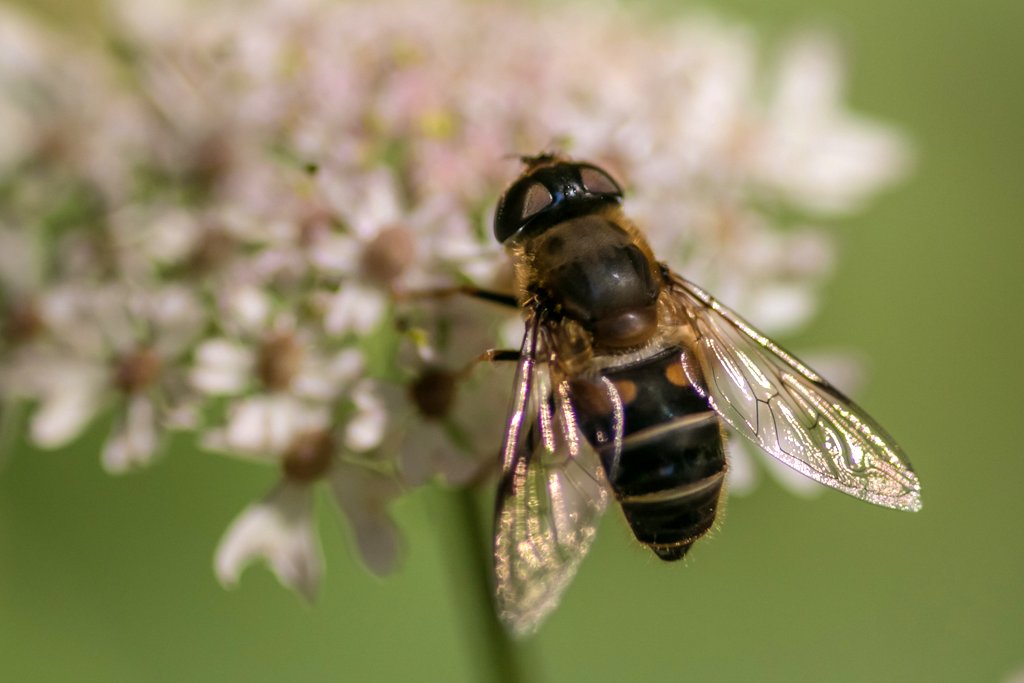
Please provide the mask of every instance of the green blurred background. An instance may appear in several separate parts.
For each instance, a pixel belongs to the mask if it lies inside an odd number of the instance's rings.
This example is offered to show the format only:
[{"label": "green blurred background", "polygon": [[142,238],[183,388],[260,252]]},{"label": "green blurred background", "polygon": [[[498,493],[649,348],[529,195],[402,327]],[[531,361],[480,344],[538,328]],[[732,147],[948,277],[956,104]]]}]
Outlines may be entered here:
[{"label": "green blurred background", "polygon": [[[851,56],[850,99],[856,109],[895,123],[909,132],[919,154],[912,179],[839,228],[843,247],[838,276],[827,288],[826,308],[806,334],[785,341],[791,346],[858,349],[870,362],[870,384],[858,397],[902,442],[924,482],[924,511],[915,515],[877,509],[830,491],[813,502],[794,497],[767,480],[751,497],[730,499],[723,527],[682,566],[663,564],[633,542],[618,515],[609,515],[594,549],[561,607],[523,652],[536,680],[1001,681],[1024,668],[1024,461],[1016,432],[1024,391],[1022,300],[1024,293],[1024,134],[1024,4],[1015,0],[899,2],[876,0],[723,0],[712,7],[761,29],[769,42],[807,25],[834,30]],[[407,538],[406,564],[390,581],[374,580],[356,564],[336,513],[321,501],[328,573],[317,605],[306,607],[262,569],[250,570],[237,590],[225,592],[212,577],[211,558],[217,540],[235,513],[270,485],[275,473],[193,453],[182,442],[179,454],[140,474],[112,479],[98,467],[99,429],[63,453],[34,453],[23,447],[0,477],[0,678],[7,680],[477,680],[481,633],[460,620],[473,587],[450,570],[453,505],[440,491],[424,491],[403,501],[396,511]],[[24,4],[76,31],[93,16],[92,4],[33,0]]]}]

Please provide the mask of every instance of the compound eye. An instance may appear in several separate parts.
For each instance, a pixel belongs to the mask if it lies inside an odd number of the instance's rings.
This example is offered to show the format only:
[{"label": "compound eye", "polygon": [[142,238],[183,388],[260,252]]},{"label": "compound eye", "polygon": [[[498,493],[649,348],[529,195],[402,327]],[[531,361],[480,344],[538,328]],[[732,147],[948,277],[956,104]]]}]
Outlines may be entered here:
[{"label": "compound eye", "polygon": [[553,201],[553,197],[550,191],[541,182],[532,182],[525,192],[523,197],[522,208],[520,217],[521,221],[525,221],[538,213],[550,205]]},{"label": "compound eye", "polygon": [[592,194],[611,195],[621,197],[622,191],[618,184],[606,173],[597,167],[591,166],[581,166],[579,170],[581,181],[585,190]]},{"label": "compound eye", "polygon": [[535,180],[531,180],[518,183],[508,190],[505,195],[500,201],[495,215],[494,228],[495,237],[501,244],[518,232],[527,221],[553,204],[555,199],[549,189],[542,183]]}]

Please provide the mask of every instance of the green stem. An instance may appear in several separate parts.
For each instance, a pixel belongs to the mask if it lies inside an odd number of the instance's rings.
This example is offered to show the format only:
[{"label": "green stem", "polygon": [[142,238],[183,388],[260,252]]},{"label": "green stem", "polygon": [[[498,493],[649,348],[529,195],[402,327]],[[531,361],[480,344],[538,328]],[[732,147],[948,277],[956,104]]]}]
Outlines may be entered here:
[{"label": "green stem", "polygon": [[462,614],[468,642],[475,643],[484,640],[483,647],[474,647],[473,651],[479,675],[476,680],[490,680],[502,683],[515,683],[526,680],[515,644],[495,614],[491,589],[491,550],[489,533],[482,522],[480,510],[472,490],[468,488],[446,493],[452,524],[443,530],[447,543],[454,595]]}]

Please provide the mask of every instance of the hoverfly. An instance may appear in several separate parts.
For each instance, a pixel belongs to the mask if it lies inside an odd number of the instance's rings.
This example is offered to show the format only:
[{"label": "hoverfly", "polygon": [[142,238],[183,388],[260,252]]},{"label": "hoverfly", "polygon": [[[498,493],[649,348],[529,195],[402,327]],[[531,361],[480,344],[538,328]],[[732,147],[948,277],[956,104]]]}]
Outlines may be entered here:
[{"label": "hoverfly", "polygon": [[523,158],[528,168],[502,195],[494,219],[494,234],[512,256],[518,300],[525,319],[525,333],[518,359],[513,399],[504,439],[494,535],[494,579],[498,614],[514,634],[530,633],[555,606],[589,548],[608,500],[615,497],[637,539],[665,561],[679,560],[713,525],[727,467],[723,441],[723,422],[770,455],[816,481],[876,505],[914,512],[921,507],[919,481],[897,444],[872,418],[834,387],[703,290],[657,261],[641,232],[623,215],[621,186],[602,168],[556,155]]}]

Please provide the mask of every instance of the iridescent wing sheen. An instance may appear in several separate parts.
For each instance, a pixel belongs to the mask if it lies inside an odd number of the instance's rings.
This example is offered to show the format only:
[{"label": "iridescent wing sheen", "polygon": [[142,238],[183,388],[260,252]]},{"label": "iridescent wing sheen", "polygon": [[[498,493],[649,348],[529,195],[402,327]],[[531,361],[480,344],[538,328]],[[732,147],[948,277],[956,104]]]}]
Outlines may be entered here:
[{"label": "iridescent wing sheen", "polygon": [[683,356],[684,368],[692,384],[705,388],[710,405],[735,430],[769,454],[812,479],[856,497],[881,506],[910,511],[921,509],[920,483],[901,449],[879,424],[833,386],[701,289],[678,275],[670,275],[672,299],[681,307],[697,338],[693,344],[696,357],[688,353]]},{"label": "iridescent wing sheen", "polygon": [[565,381],[553,385],[549,364],[538,360],[543,331],[535,321],[528,321],[515,381],[515,393],[503,447],[503,471],[497,499],[494,541],[494,570],[496,609],[500,618],[515,636],[531,633],[556,606],[589,549],[610,494],[599,459],[578,428]]}]

